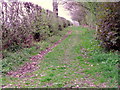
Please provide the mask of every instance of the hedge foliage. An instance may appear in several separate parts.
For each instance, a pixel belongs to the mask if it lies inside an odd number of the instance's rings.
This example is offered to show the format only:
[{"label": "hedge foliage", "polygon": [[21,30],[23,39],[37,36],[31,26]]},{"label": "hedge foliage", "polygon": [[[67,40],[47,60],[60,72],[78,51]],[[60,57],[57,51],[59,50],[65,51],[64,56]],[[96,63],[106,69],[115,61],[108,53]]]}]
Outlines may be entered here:
[{"label": "hedge foliage", "polygon": [[98,13],[97,17],[98,23],[97,21],[98,29],[98,33],[97,31],[98,37],[98,38],[101,42],[101,45],[105,48],[107,49],[105,50],[113,50],[111,49],[115,50],[119,50],[120,52],[120,2],[115,2],[109,3],[111,2],[107,2],[105,3],[100,3],[98,9],[99,12]]},{"label": "hedge foliage", "polygon": [[70,25],[71,23],[65,19],[61,17],[57,17],[53,14],[54,13],[48,10],[45,10],[39,6],[29,2],[3,2],[1,3],[2,9],[0,11],[2,13],[0,19],[2,20],[1,24],[2,40],[2,50],[6,49],[9,50],[14,51],[19,48],[24,47],[30,47],[33,43],[31,42],[35,41],[39,41],[47,39],[46,38],[58,33],[58,30],[64,30],[62,29]]},{"label": "hedge foliage", "polygon": [[100,43],[101,46],[105,48],[105,49],[109,51],[110,50],[116,50],[120,51],[120,24],[120,2],[83,2],[81,3],[80,1],[81,5],[81,6],[85,8],[87,13],[85,17],[84,22],[82,22],[82,24],[86,24],[91,27],[96,28],[97,34],[97,38],[99,39]]},{"label": "hedge foliage", "polygon": [[86,24],[90,26],[91,27],[96,28],[97,38],[99,39],[100,43],[100,45],[104,48],[109,51],[110,50],[116,50],[120,51],[120,24],[120,2],[86,2],[84,3],[83,4],[83,8],[84,6],[87,11],[87,13],[85,19]]}]

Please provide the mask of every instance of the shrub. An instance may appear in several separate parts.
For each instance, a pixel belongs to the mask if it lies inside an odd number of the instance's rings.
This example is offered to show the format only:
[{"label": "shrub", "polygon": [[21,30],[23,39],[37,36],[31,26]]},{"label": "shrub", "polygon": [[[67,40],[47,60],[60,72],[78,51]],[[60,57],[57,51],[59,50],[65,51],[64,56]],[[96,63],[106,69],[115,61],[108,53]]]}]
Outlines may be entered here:
[{"label": "shrub", "polygon": [[48,37],[54,35],[54,34],[58,34],[58,30],[62,30],[64,29],[62,28],[67,26],[65,20],[66,22],[65,18],[64,21],[62,18],[54,16],[53,12],[50,12],[52,11],[42,9],[40,6],[33,4],[29,2],[11,2],[5,3],[7,2],[2,2],[1,5],[2,7],[1,12],[2,14],[0,18],[1,18],[2,22],[1,24],[2,28],[2,49],[7,49],[11,51],[14,51],[20,48],[24,47],[28,47],[32,46],[32,42],[33,40],[37,41],[44,40]]},{"label": "shrub", "polygon": [[5,3],[7,2],[2,2],[2,43],[3,49],[9,49],[13,50],[16,49],[16,45],[18,47],[22,47],[23,42],[24,44],[27,43],[31,43],[32,41],[31,34],[32,30],[31,26],[32,28],[32,22],[35,18],[34,13],[35,13],[37,12],[32,13],[33,9],[33,8],[37,10],[38,9],[37,6],[36,6],[31,3],[27,3],[13,2]]},{"label": "shrub", "polygon": [[112,49],[116,50],[120,50],[119,46],[120,48],[120,22],[119,24],[120,20],[120,12],[119,14],[120,10],[120,2],[116,2],[112,3],[108,2],[110,3],[101,3],[100,7],[98,8],[100,11],[100,12],[97,18],[98,18],[99,22],[98,20],[98,33],[97,31],[98,37],[101,41],[101,45],[107,49],[108,50]]}]

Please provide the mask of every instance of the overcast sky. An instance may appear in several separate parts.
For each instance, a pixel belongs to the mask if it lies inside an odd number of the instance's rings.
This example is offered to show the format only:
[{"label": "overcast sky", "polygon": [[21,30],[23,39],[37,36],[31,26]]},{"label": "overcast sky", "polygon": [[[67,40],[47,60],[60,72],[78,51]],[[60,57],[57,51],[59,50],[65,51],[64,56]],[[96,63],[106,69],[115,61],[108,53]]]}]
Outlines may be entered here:
[{"label": "overcast sky", "polygon": [[[47,9],[51,10],[52,11],[53,11],[52,2],[54,0],[20,0],[18,1],[23,1],[32,2],[39,5],[44,8]],[[58,12],[59,10],[58,14],[59,12],[59,16],[61,16],[69,20],[71,20],[71,18],[68,11],[64,9],[65,8],[61,5],[59,5],[58,9],[59,7]]]}]

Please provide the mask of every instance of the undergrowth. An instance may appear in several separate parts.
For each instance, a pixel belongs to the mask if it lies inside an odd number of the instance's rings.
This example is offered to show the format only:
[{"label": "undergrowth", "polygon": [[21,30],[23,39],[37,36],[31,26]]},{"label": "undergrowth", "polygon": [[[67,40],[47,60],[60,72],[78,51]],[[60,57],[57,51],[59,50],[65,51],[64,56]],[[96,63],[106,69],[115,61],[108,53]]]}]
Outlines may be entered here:
[{"label": "undergrowth", "polygon": [[9,71],[13,70],[17,70],[20,66],[27,62],[30,62],[29,58],[30,60],[30,56],[31,57],[35,55],[39,54],[40,51],[44,50],[52,45],[53,45],[53,43],[57,42],[61,37],[62,39],[63,34],[64,36],[65,34],[69,29],[68,27],[67,29],[63,31],[58,31],[60,32],[56,35],[51,36],[53,37],[49,37],[45,40],[43,40],[38,42],[34,42],[34,45],[32,47],[28,48],[22,48],[15,52],[12,52],[5,50],[2,52],[4,56],[4,58],[2,60],[2,73],[5,74]]}]

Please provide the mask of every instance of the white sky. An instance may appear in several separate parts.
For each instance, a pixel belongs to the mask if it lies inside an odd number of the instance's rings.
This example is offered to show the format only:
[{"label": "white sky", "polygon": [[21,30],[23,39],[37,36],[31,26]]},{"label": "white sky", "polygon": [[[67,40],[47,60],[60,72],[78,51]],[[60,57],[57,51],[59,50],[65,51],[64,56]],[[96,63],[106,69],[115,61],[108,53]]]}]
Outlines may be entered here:
[{"label": "white sky", "polygon": [[[18,1],[23,1],[32,2],[39,5],[44,8],[47,9],[51,10],[52,11],[53,11],[52,2],[54,0],[20,0]],[[65,10],[63,6],[61,5],[60,4],[58,8],[58,12],[59,16],[61,16],[69,20],[71,20],[71,18],[69,14],[69,11]]]}]

